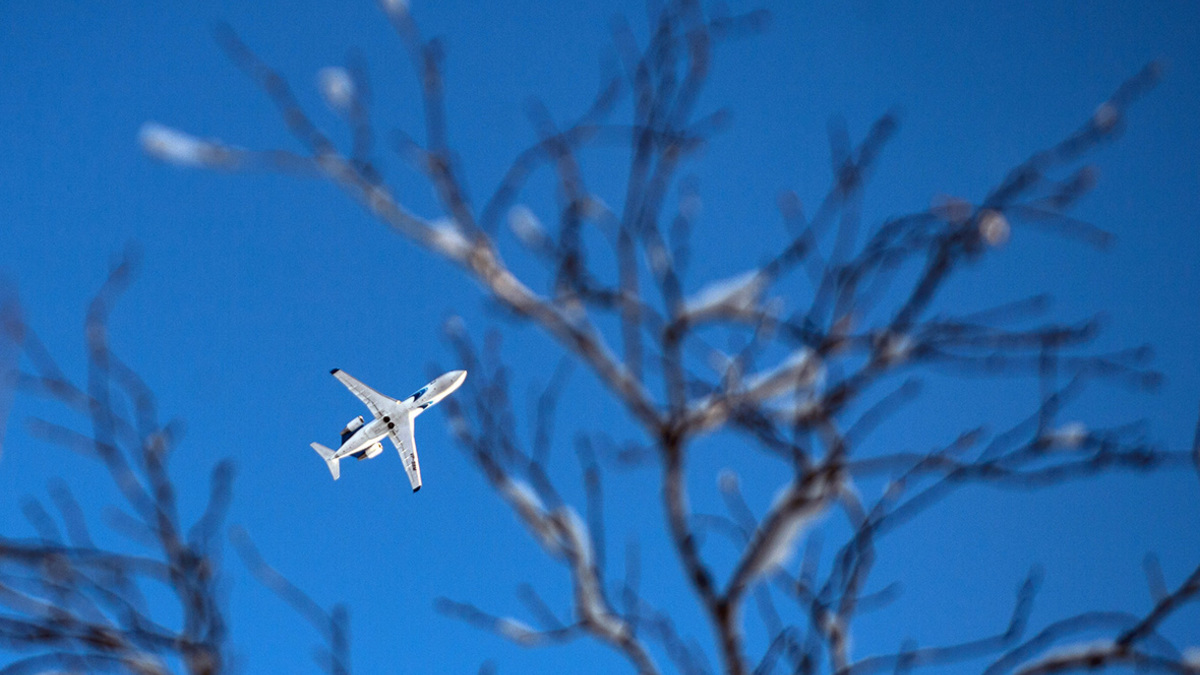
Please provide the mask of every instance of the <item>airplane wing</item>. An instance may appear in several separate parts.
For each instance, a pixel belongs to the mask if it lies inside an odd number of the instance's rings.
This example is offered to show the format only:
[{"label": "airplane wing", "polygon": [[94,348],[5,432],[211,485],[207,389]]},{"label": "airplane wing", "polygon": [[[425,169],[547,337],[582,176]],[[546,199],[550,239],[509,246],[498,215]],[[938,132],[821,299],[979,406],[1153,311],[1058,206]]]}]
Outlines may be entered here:
[{"label": "airplane wing", "polygon": [[376,418],[382,417],[386,408],[391,404],[395,403],[395,400],[376,391],[340,369],[332,369],[331,374],[336,378],[361,400]]},{"label": "airplane wing", "polygon": [[404,415],[401,420],[397,420],[395,427],[389,430],[388,436],[396,447],[398,451],[414,492],[418,491],[421,487],[422,483],[418,457],[416,449],[413,428],[413,414]]}]

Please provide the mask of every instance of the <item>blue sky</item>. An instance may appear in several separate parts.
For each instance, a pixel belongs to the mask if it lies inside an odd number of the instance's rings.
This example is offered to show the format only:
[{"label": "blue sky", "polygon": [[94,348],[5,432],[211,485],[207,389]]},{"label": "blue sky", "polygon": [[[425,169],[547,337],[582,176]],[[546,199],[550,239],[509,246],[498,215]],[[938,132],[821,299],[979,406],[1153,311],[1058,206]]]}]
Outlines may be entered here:
[{"label": "blue sky", "polygon": [[[115,255],[133,243],[142,255],[140,275],[112,320],[115,345],[158,391],[162,410],[187,420],[188,436],[174,460],[186,507],[202,503],[204,475],[219,458],[235,457],[239,473],[230,521],[246,527],[269,560],[323,604],[349,603],[357,672],[472,672],[491,657],[501,672],[610,672],[624,665],[590,643],[528,652],[433,612],[433,598],[442,594],[501,614],[520,613],[515,587],[531,579],[565,610],[569,588],[561,567],[547,560],[450,439],[442,411],[423,416],[418,431],[427,488],[412,496],[392,454],[346,468],[336,485],[306,446],[312,439],[328,443],[361,406],[327,374],[336,366],[397,397],[426,381],[432,363],[454,366],[438,328],[449,314],[463,315],[472,334],[504,326],[521,396],[550,377],[549,344],[532,330],[502,324],[455,269],[394,236],[327,184],[266,174],[230,175],[176,169],[146,159],[135,139],[147,119],[248,147],[293,147],[266,100],[224,57],[209,35],[214,20],[227,20],[266,61],[282,69],[321,123],[335,124],[316,96],[314,74],[357,48],[370,64],[381,126],[418,132],[421,121],[414,79],[401,46],[372,2],[101,3],[11,0],[0,6],[0,269],[19,289],[30,321],[69,372],[82,373],[82,314]],[[1096,389],[1070,412],[1095,424],[1147,418],[1156,438],[1177,449],[1189,444],[1200,394],[1200,63],[1200,4],[1193,2],[853,2],[777,2],[767,34],[720,48],[704,106],[732,108],[733,122],[693,167],[704,202],[689,285],[743,271],[785,238],[773,205],[784,188],[815,204],[828,184],[827,119],[840,114],[855,140],[886,110],[900,110],[901,130],[877,167],[863,207],[869,221],[926,207],[939,194],[978,198],[1016,162],[1076,127],[1119,83],[1151,59],[1166,59],[1166,78],[1132,113],[1122,137],[1093,155],[1101,183],[1074,213],[1117,234],[1105,253],[1020,228],[1008,245],[959,277],[942,302],[981,307],[1041,289],[1055,293],[1054,315],[1066,320],[1103,312],[1102,348],[1152,343],[1167,381],[1155,395]],[[1013,590],[1032,563],[1047,570],[1035,623],[1091,607],[1145,611],[1149,602],[1139,567],[1146,551],[1158,552],[1173,584],[1200,561],[1200,501],[1194,473],[1108,477],[1031,494],[974,490],[946,502],[884,547],[877,580],[903,579],[906,591],[896,606],[864,620],[856,645],[886,651],[911,635],[926,644],[996,631],[1005,619]],[[560,121],[577,114],[589,100],[610,47],[608,20],[623,12],[642,35],[644,10],[640,2],[414,2],[412,10],[426,33],[445,36],[450,133],[475,194],[485,194],[533,135],[522,111],[525,99],[537,95]],[[27,437],[20,421],[33,414],[70,419],[45,403],[17,401],[0,463],[0,520],[7,535],[23,532],[19,502],[61,475],[94,505],[110,502],[109,488],[90,463]],[[244,673],[306,670],[315,634],[228,558],[234,654]],[[655,495],[657,472],[647,469],[607,477],[614,576],[620,571],[620,543],[637,534],[650,568],[663,570],[657,597],[688,632],[707,642],[694,602],[674,579],[677,565],[660,538]],[[980,421],[1000,425],[1030,409],[1037,387],[1025,380],[938,386],[888,433],[923,448]],[[571,484],[570,432],[616,411],[585,376],[573,379],[555,469]],[[701,443],[691,480],[697,508],[719,503],[714,483],[729,437]],[[779,467],[752,456],[743,472],[751,504],[763,509],[779,484]],[[391,158],[389,174],[404,200],[423,215],[436,216],[429,187]],[[1169,628],[1180,636],[1200,622],[1194,609]],[[624,420],[610,434],[638,438]]]}]

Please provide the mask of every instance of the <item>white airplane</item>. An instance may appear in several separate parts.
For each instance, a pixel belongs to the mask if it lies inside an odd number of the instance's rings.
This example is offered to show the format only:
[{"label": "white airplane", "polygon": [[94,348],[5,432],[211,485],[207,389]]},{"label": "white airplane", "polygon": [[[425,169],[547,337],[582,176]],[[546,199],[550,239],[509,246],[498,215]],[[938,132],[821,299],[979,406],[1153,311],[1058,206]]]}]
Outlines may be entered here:
[{"label": "white airplane", "polygon": [[402,401],[383,395],[341,370],[335,368],[330,372],[365,404],[375,419],[364,424],[362,415],[352,419],[341,432],[341,446],[335,451],[315,442],[310,446],[325,460],[335,481],[340,477],[339,461],[347,456],[360,460],[373,458],[382,452],[381,440],[387,436],[397,448],[414,492],[418,491],[422,485],[419,463],[414,439],[413,422],[421,412],[440,401],[461,386],[467,375],[466,371],[458,370],[443,374]]}]

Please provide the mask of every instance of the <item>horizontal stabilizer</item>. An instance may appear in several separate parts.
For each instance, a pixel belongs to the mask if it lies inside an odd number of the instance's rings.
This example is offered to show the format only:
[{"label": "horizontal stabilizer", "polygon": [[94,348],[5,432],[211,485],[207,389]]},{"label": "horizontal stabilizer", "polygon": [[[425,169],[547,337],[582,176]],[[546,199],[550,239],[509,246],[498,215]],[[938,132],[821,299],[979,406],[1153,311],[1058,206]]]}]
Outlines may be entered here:
[{"label": "horizontal stabilizer", "polygon": [[334,451],[318,443],[313,442],[311,446],[322,458],[326,463],[335,481],[340,478],[340,460],[334,456]]}]

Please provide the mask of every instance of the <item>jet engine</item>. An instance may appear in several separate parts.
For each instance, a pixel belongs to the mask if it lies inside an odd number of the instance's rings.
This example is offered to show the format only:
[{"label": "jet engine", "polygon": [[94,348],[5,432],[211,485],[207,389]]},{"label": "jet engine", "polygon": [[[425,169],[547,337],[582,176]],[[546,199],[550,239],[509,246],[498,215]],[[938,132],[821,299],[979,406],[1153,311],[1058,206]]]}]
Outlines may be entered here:
[{"label": "jet engine", "polygon": [[364,418],[360,415],[348,422],[344,429],[340,432],[340,436],[343,443],[356,431],[364,425]]},{"label": "jet engine", "polygon": [[356,455],[358,460],[370,459],[379,455],[383,450],[381,443],[377,442],[360,453]]}]

